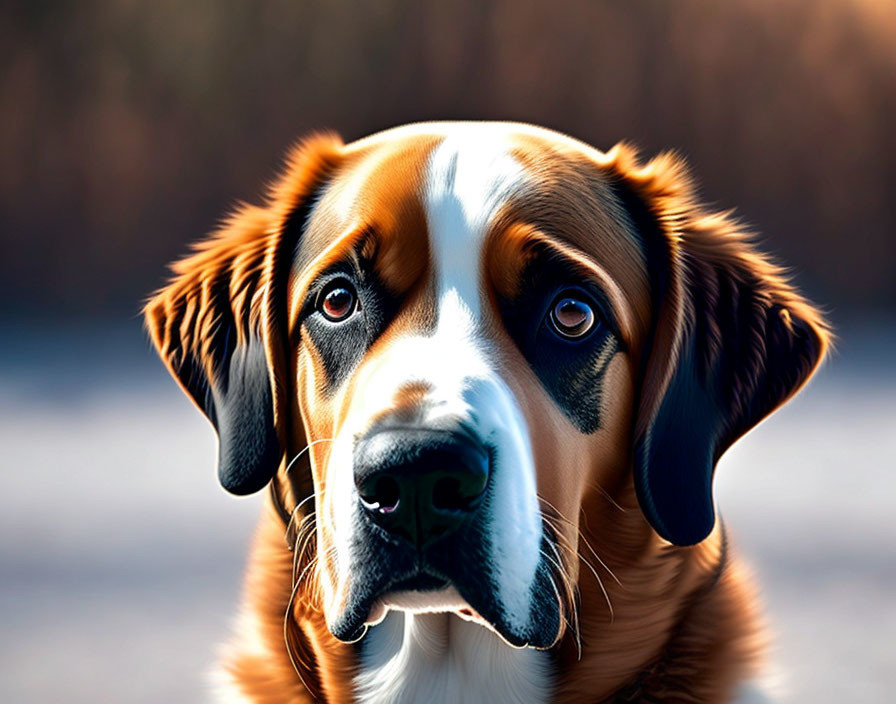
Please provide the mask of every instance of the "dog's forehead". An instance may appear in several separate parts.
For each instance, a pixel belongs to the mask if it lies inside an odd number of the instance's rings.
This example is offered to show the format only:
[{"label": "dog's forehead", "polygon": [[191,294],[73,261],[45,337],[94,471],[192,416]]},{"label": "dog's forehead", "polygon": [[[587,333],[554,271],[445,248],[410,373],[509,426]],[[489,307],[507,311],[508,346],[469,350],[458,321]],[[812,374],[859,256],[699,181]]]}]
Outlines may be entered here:
[{"label": "dog's forehead", "polygon": [[[346,145],[342,165],[320,195],[311,214],[296,263],[296,271],[305,267],[342,236],[364,227],[397,244],[396,251],[425,252],[436,273],[437,287],[452,286],[471,307],[477,306],[483,249],[488,238],[502,234],[495,230],[522,222],[583,252],[615,280],[638,322],[649,319],[646,263],[639,241],[602,168],[608,157],[584,143],[546,129],[515,123],[424,123],[386,131]],[[410,254],[406,266],[419,266]]]}]

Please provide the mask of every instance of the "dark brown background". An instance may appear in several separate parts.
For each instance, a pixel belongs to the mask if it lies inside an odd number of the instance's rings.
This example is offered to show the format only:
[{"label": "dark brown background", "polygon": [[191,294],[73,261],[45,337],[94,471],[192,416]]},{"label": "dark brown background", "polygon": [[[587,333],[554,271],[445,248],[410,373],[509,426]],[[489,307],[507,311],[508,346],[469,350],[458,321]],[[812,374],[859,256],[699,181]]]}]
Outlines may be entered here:
[{"label": "dark brown background", "polygon": [[896,167],[896,4],[882,0],[738,0],[694,2],[559,0],[537,3],[520,0],[212,2],[81,1],[4,3],[0,13],[0,315],[6,317],[135,314],[143,296],[163,282],[165,264],[215,223],[236,199],[256,200],[290,141],[312,129],[335,128],[348,140],[402,122],[440,118],[500,118],[535,122],[571,133],[604,149],[621,139],[633,140],[647,154],[673,147],[690,159],[708,201],[737,212],[761,234],[766,246],[797,270],[799,283],[838,318],[860,311],[896,309],[896,211],[892,205]]}]

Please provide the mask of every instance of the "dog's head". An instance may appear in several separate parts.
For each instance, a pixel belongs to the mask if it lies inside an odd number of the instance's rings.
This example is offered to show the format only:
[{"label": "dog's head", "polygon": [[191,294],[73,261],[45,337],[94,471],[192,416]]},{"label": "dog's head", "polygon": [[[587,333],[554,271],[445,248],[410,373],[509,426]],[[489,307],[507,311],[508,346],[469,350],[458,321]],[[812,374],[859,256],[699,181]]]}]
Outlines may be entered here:
[{"label": "dog's head", "polygon": [[214,424],[220,439],[219,476],[226,489],[241,494],[259,490],[276,475],[312,497],[300,510],[314,513],[319,589],[329,629],[340,640],[353,640],[390,609],[449,610],[488,626],[513,645],[551,646],[561,634],[576,569],[581,506],[596,490],[634,486],[643,515],[659,535],[678,546],[699,543],[715,526],[711,478],[724,450],[803,385],[825,352],[827,332],[817,313],[789,287],[781,271],[756,252],[728,217],[701,210],[679,160],[665,155],[642,167],[624,145],[605,154],[556,133],[519,124],[424,124],[388,131],[346,146],[330,136],[312,138],[296,148],[264,207],[244,207],[175,269],[176,278],[147,305],[147,326],[169,369]]}]

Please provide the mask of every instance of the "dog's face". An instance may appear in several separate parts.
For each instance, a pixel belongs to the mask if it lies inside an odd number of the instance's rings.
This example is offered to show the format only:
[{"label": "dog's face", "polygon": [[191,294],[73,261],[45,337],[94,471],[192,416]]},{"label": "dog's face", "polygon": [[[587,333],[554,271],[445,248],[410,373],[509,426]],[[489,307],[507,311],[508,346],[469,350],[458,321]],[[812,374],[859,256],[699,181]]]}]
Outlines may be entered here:
[{"label": "dog's face", "polygon": [[579,523],[588,495],[607,487],[634,486],[647,520],[666,540],[685,545],[704,539],[714,524],[711,483],[715,462],[726,448],[801,385],[823,354],[826,332],[817,316],[720,216],[705,215],[694,203],[679,164],[666,160],[639,169],[624,147],[605,155],[556,133],[520,125],[451,123],[396,129],[347,146],[321,139],[298,150],[266,209],[246,209],[198,254],[177,266],[179,277],[147,307],[150,329],[172,371],[214,422],[221,438],[220,475],[226,487],[240,494],[261,488],[276,471],[310,473],[320,595],[329,629],[340,640],[355,640],[390,609],[451,611],[491,628],[512,645],[552,646],[562,634],[577,576]]},{"label": "dog's face", "polygon": [[[349,639],[390,608],[451,608],[485,620],[512,644],[551,645],[561,625],[553,566],[564,559],[544,536],[546,528],[561,534],[553,539],[575,546],[579,503],[586,485],[604,481],[604,473],[624,464],[634,393],[633,349],[639,349],[649,317],[649,287],[645,259],[628,224],[614,216],[610,190],[580,152],[537,137],[482,126],[454,129],[442,140],[427,134],[383,138],[352,148],[345,167],[321,190],[294,259],[289,318],[299,401],[313,458],[324,603],[332,632]],[[543,506],[559,520],[545,526]]]}]

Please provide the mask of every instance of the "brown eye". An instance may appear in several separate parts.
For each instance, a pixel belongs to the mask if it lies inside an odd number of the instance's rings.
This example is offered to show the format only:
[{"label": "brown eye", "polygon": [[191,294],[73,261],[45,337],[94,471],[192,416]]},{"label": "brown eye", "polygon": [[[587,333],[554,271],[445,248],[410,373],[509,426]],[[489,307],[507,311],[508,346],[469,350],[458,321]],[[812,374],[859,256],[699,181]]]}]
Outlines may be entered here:
[{"label": "brown eye", "polygon": [[347,282],[339,281],[329,285],[322,294],[318,308],[325,317],[332,322],[341,322],[350,317],[356,308],[356,294],[353,287]]},{"label": "brown eye", "polygon": [[593,329],[595,322],[595,315],[592,306],[581,299],[567,295],[559,298],[554,305],[550,314],[550,322],[555,331],[561,336],[565,338],[573,339],[582,337]]}]

